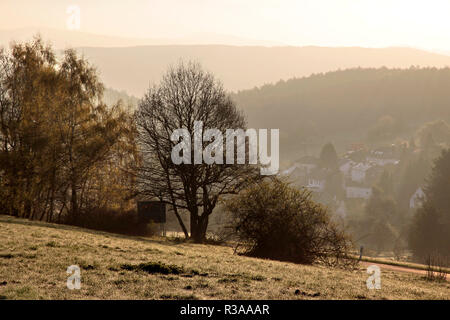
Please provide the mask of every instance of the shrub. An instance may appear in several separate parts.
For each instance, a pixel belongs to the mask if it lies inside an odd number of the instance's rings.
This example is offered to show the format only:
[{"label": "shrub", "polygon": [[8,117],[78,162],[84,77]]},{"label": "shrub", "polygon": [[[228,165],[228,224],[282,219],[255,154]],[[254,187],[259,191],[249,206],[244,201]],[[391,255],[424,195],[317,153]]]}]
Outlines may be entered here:
[{"label": "shrub", "polygon": [[348,257],[348,253],[351,247],[351,242],[347,235],[338,228],[332,221],[325,208],[311,200],[311,193],[304,189],[300,190],[291,186],[287,183],[277,179],[261,181],[233,198],[229,199],[225,204],[226,211],[231,215],[231,229],[238,239],[236,250],[251,256],[292,262],[309,264],[315,262],[322,262],[328,265],[342,265],[349,266],[353,264],[353,260]]}]

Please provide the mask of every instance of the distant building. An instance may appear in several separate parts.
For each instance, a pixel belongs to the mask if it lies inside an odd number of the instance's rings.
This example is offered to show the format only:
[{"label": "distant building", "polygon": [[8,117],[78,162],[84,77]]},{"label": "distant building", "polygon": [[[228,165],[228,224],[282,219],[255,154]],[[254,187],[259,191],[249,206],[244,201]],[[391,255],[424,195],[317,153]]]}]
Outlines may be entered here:
[{"label": "distant building", "polygon": [[287,176],[294,178],[304,177],[310,174],[313,170],[317,168],[318,159],[314,157],[309,156],[305,156],[301,158],[296,162],[289,168],[283,171],[281,174]]},{"label": "distant building", "polygon": [[351,168],[351,180],[355,182],[363,183],[365,180],[366,175],[366,171],[370,168],[371,168],[371,165],[363,163],[359,163],[357,164]]},{"label": "distant building", "polygon": [[[345,196],[346,199],[357,199],[366,200],[370,198],[372,194],[372,186],[377,180],[384,170],[390,169],[394,170],[399,161],[395,146],[388,146],[379,148],[375,150],[369,150],[364,144],[353,144],[350,151],[346,152],[339,160],[338,165],[338,169],[342,178],[342,187],[344,190],[344,195],[341,188],[340,199]],[[334,192],[327,189],[327,183],[331,183],[330,179],[335,173],[323,169],[319,164],[319,159],[312,156],[304,156],[296,161],[291,167],[280,174],[286,176],[298,187],[305,187],[311,191],[317,193],[321,193],[322,201],[324,196],[333,196],[336,203],[336,214],[345,217],[347,210],[345,201],[336,201],[337,194],[325,194],[328,192]],[[417,206],[417,202],[423,196],[423,192],[420,188],[412,197],[410,203],[411,208]]]},{"label": "distant building", "polygon": [[368,157],[367,155],[366,161],[374,164],[380,166],[384,166],[388,164],[392,164],[396,165],[400,162],[399,160],[394,158],[392,153],[388,153],[381,151],[372,151]]},{"label": "distant building", "polygon": [[410,205],[409,205],[411,209],[414,209],[420,206],[423,201],[425,197],[425,193],[423,191],[421,187],[419,187],[411,197],[410,200]]},{"label": "distant building", "polygon": [[393,164],[395,165],[399,164],[400,161],[396,159],[383,159],[368,157],[367,160],[375,164],[380,166],[384,166],[389,164]]},{"label": "distant building", "polygon": [[348,159],[344,159],[340,161],[339,166],[339,170],[344,176],[345,177],[349,177],[351,174],[351,170],[354,165],[356,165],[357,164],[353,161]]},{"label": "distant building", "polygon": [[[390,145],[392,146],[381,147],[375,150],[372,150],[368,156],[367,155],[366,161],[380,166],[384,166],[390,164],[397,165],[400,161],[397,159],[398,155],[398,148],[394,145]],[[400,144],[400,150],[402,150],[402,146]]]}]

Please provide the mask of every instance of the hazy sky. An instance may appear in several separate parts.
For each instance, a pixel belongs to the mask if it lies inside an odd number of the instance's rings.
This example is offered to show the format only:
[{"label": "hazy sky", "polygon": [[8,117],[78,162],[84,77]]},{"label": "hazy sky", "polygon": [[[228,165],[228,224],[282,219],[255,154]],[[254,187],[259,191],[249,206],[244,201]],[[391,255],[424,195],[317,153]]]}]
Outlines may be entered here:
[{"label": "hazy sky", "polygon": [[161,38],[180,37],[203,32],[229,35],[258,40],[269,40],[290,45],[353,46],[381,47],[390,46],[409,46],[435,50],[450,51],[450,0],[254,0],[52,0],[0,0],[0,29],[13,29],[27,27],[47,27],[65,29],[68,16],[66,10],[69,5],[75,4],[81,8],[81,31],[99,34],[145,38]]}]

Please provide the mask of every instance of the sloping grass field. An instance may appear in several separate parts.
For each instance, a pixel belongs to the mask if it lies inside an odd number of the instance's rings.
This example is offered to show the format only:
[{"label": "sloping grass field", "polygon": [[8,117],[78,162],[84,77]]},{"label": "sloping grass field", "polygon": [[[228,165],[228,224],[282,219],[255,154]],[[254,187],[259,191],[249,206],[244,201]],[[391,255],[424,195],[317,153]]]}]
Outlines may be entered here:
[{"label": "sloping grass field", "polygon": [[[352,271],[315,265],[311,266],[245,257],[233,254],[233,249],[225,246],[201,245],[160,238],[148,238],[130,237],[61,225],[36,222],[0,215],[0,299],[450,299],[450,282],[427,282],[422,275],[386,270],[381,271],[381,290],[368,290],[366,284],[367,277],[366,268],[362,266]],[[81,269],[81,290],[69,290],[66,285],[69,275],[65,272],[70,265],[78,265]]]}]

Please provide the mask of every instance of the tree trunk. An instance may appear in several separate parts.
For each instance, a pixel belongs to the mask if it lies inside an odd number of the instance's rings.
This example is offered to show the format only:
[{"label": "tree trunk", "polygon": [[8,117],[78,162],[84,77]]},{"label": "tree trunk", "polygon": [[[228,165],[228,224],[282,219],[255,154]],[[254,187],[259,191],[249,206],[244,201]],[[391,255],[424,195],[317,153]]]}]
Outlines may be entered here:
[{"label": "tree trunk", "polygon": [[75,179],[72,179],[71,188],[71,218],[72,222],[77,222],[78,218],[78,205],[77,192]]},{"label": "tree trunk", "polygon": [[52,188],[50,200],[50,206],[49,211],[47,216],[47,220],[48,222],[52,222],[53,218],[54,208],[54,188],[52,185]]},{"label": "tree trunk", "polygon": [[178,221],[181,227],[186,239],[190,238],[189,237],[189,234],[179,213],[178,212],[176,205],[173,204],[172,207],[173,205],[174,214],[175,214]]},{"label": "tree trunk", "polygon": [[206,233],[208,224],[209,216],[210,215],[205,214],[205,213],[200,216],[196,216],[191,213],[191,237],[194,241],[196,243],[203,243],[206,239]]},{"label": "tree trunk", "polygon": [[195,240],[197,236],[197,226],[198,226],[197,222],[197,218],[194,213],[191,212],[190,215],[190,238]]},{"label": "tree trunk", "polygon": [[31,194],[30,193],[31,185],[30,178],[27,178],[26,180],[24,193],[23,194],[24,199],[23,216],[25,218],[33,220],[34,219],[34,215],[32,215],[32,206],[30,198]]}]

